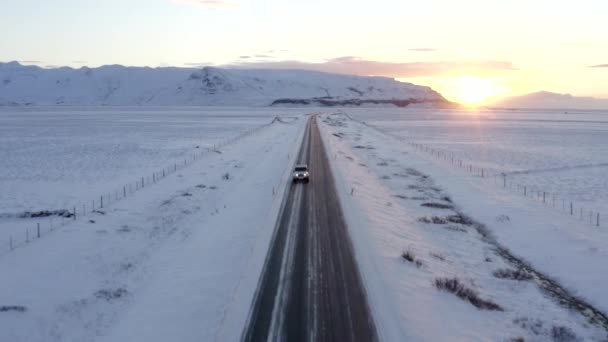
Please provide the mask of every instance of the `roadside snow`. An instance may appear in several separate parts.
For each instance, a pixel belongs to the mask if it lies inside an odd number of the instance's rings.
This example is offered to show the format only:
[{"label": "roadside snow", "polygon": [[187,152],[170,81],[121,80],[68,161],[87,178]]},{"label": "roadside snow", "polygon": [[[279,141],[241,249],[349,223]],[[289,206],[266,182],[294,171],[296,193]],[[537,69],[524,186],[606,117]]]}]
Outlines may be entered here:
[{"label": "roadside snow", "polygon": [[[154,185],[144,189],[100,212],[54,232],[46,237],[3,256],[0,260],[0,308],[0,329],[4,341],[201,341],[238,339],[247,315],[281,201],[279,194],[287,182],[304,129],[304,116],[290,123],[276,123],[237,143],[226,147]],[[14,310],[13,306],[23,307],[24,311]]]},{"label": "roadside snow", "polygon": [[[423,155],[418,155],[405,144],[366,126],[350,120],[344,115],[326,115],[321,127],[356,252],[381,337],[385,340],[449,341],[498,341],[521,337],[528,341],[559,340],[564,337],[572,337],[576,340],[603,340],[607,336],[605,330],[590,323],[580,314],[562,307],[540,290],[534,277],[529,280],[514,280],[509,278],[530,276],[510,272],[519,270],[498,255],[492,243],[493,239],[530,263],[538,270],[555,278],[569,289],[605,311],[607,298],[600,284],[607,282],[605,232],[594,230],[566,217],[557,217],[536,203],[524,202],[514,195],[483,186],[474,179],[445,168]],[[480,300],[495,303],[504,310],[483,310],[451,293],[437,289],[436,281],[443,279],[458,278],[461,284],[477,293]],[[491,232],[485,237],[479,233],[475,221],[482,224]],[[470,215],[474,222],[467,222]]]},{"label": "roadside snow", "polygon": [[[107,108],[103,107],[67,108],[37,107],[17,109],[0,109],[0,170],[0,226],[0,255],[32,238],[36,236],[39,223],[42,236],[71,218],[55,215],[47,216],[39,213],[76,210],[78,218],[98,207],[103,194],[105,203],[124,197],[123,186],[127,196],[138,187],[142,176],[148,184],[154,182],[151,174],[156,173],[156,179],[161,178],[165,171],[173,173],[173,166],[193,157],[202,157],[213,152],[213,147],[270,123],[275,115],[282,115],[290,112],[273,109],[184,107],[176,108]],[[38,217],[19,217],[29,212]]]}]

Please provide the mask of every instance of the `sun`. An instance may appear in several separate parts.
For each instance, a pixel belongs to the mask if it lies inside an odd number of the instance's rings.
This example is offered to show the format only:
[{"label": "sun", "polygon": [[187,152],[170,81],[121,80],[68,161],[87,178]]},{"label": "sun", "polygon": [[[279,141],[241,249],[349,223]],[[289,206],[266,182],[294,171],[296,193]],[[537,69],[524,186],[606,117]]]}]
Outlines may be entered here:
[{"label": "sun", "polygon": [[461,76],[451,79],[451,90],[449,95],[457,101],[469,106],[473,106],[480,105],[483,101],[496,96],[501,92],[496,80],[492,78],[481,78],[483,77],[464,75],[466,76]]}]

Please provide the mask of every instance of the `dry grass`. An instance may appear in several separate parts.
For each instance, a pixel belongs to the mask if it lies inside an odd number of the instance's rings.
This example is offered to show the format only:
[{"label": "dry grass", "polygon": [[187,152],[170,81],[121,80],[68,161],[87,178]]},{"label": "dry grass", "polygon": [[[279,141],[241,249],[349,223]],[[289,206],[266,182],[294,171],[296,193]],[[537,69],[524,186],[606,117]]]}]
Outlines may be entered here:
[{"label": "dry grass", "polygon": [[474,290],[463,285],[458,278],[436,278],[435,281],[435,286],[439,289],[453,294],[462,299],[471,303],[471,304],[479,309],[497,311],[503,311],[503,308],[499,305],[491,301],[480,298],[478,293]]}]

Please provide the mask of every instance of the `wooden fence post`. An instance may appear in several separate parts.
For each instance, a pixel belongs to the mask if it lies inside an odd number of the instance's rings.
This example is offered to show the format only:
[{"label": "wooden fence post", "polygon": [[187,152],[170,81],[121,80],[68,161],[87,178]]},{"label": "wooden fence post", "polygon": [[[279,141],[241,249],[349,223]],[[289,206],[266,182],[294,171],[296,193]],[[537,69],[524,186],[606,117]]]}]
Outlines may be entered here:
[{"label": "wooden fence post", "polygon": [[37,223],[37,238],[40,238],[41,234],[40,233],[40,223]]}]

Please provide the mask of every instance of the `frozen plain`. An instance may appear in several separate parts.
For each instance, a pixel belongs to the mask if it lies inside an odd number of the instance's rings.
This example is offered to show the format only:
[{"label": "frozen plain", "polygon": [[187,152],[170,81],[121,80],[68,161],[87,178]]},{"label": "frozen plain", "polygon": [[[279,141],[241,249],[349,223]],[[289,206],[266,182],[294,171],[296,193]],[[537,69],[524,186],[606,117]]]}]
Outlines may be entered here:
[{"label": "frozen plain", "polygon": [[197,153],[202,153],[244,132],[271,122],[275,115],[289,113],[289,110],[276,110],[265,108],[195,107],[72,107],[33,107],[29,108],[0,108],[0,209],[0,254],[9,248],[9,238],[17,245],[36,234],[36,226],[40,223],[43,233],[66,219],[56,216],[24,219],[17,217],[26,212],[65,210],[72,211],[75,207],[79,216],[82,211],[91,212],[93,204],[99,207],[100,195],[117,193],[122,196],[123,186],[130,184],[135,189],[135,183],[142,177],[150,178],[153,173],[180,163]]},{"label": "frozen plain", "polygon": [[[273,192],[282,193],[278,184],[288,176],[290,159],[295,153],[304,115],[298,123],[274,125],[196,163],[173,176],[110,207],[106,215],[95,214],[93,223],[71,225],[2,258],[0,266],[12,279],[3,283],[1,305],[25,305],[29,319],[9,316],[2,324],[15,340],[128,340],[143,336],[150,340],[235,340],[243,323],[267,245],[278,200],[256,200]],[[537,341],[551,339],[553,327],[565,327],[581,339],[601,340],[606,334],[581,317],[561,308],[545,297],[530,283],[496,279],[490,272],[510,266],[494,257],[484,243],[469,233],[439,229],[416,221],[419,217],[437,213],[427,208],[419,208],[396,196],[412,185],[386,171],[400,173],[409,167],[430,176],[434,184],[421,184],[444,189],[469,215],[495,229],[499,241],[604,310],[607,304],[598,283],[606,279],[588,276],[605,273],[597,259],[606,253],[605,234],[598,238],[579,226],[564,235],[561,219],[542,220],[545,208],[511,203],[512,195],[472,188],[466,174],[442,170],[442,166],[403,148],[397,140],[351,122],[346,130],[328,126],[325,137],[330,151],[345,153],[360,163],[341,156],[333,166],[351,223],[358,261],[366,278],[375,316],[386,340],[403,339],[502,340],[521,335]],[[161,156],[151,171],[189,153],[196,145],[209,146],[216,139],[235,135],[241,130],[267,123],[277,114],[304,114],[312,109],[178,109],[144,114],[136,123],[151,122],[147,129],[156,132],[164,143],[182,144],[182,154]],[[506,313],[481,311],[432,287],[433,277],[457,275],[487,298],[506,308]],[[380,121],[408,117],[408,111],[380,109],[348,110],[350,115],[384,128],[407,128],[409,123]],[[409,249],[424,265],[410,269],[398,255]],[[197,125],[214,139],[201,139],[201,133],[177,134]],[[429,133],[417,128],[408,134],[434,135],[435,142],[451,132]],[[146,165],[145,160],[124,174],[128,181]],[[419,112],[408,118],[424,123],[433,113]],[[506,200],[510,221],[496,221]],[[359,182],[353,202],[346,201],[352,181]],[[332,140],[331,132],[349,134],[347,141]],[[460,127],[479,123],[466,117],[460,120]],[[201,272],[189,272],[192,261],[200,266]],[[545,251],[534,248],[538,242],[548,243]],[[127,117],[120,114],[108,120],[119,122]],[[227,170],[232,174],[229,182],[221,178]],[[100,165],[92,165],[85,174],[97,171]],[[354,147],[360,144],[373,146],[373,150]],[[546,228],[556,232],[549,241]],[[105,132],[113,132],[116,128],[113,122]],[[418,135],[413,140],[429,144]],[[421,176],[413,172],[410,181]],[[466,132],[459,139],[471,138]],[[99,139],[89,135],[89,142]]]},{"label": "frozen plain", "polygon": [[504,172],[514,182],[556,195],[560,199],[573,202],[588,209],[605,214],[608,220],[608,179],[605,175],[608,170],[608,111],[577,111],[543,110],[523,111],[480,110],[470,111],[442,110],[432,111],[413,109],[385,109],[348,110],[353,117],[373,125],[394,136],[443,151],[464,161],[496,172]]},{"label": "frozen plain", "polygon": [[[487,183],[463,170],[448,166],[429,154],[416,150],[391,134],[350,118],[361,116],[361,111],[346,110],[327,116],[322,127],[334,160],[332,164],[355,248],[374,315],[379,321],[379,329],[387,340],[407,339],[419,341],[506,341],[521,337],[528,341],[558,341],[605,340],[606,315],[598,326],[587,310],[571,310],[569,302],[582,299],[604,313],[608,303],[602,284],[608,281],[604,260],[608,255],[607,230],[590,227],[564,214],[557,214],[550,208]],[[481,310],[452,294],[437,290],[435,281],[455,278],[481,296],[500,305],[504,311]],[[534,269],[542,274],[515,280],[503,273],[520,270],[529,275]],[[555,282],[570,294],[565,297],[555,296],[556,290],[547,284],[546,279]],[[512,257],[524,262],[513,262]]]},{"label": "frozen plain", "polygon": [[[162,341],[173,340],[184,341],[237,340],[245,321],[266,253],[285,186],[288,182],[304,128],[304,117],[284,115],[284,122],[277,122],[205,156],[162,180],[100,210],[65,226],[0,257],[0,272],[3,276],[0,288],[1,317],[0,330],[7,341],[128,341],[133,340]],[[247,121],[248,109],[238,111],[239,122]],[[268,123],[275,114],[266,111],[262,123]]]}]

